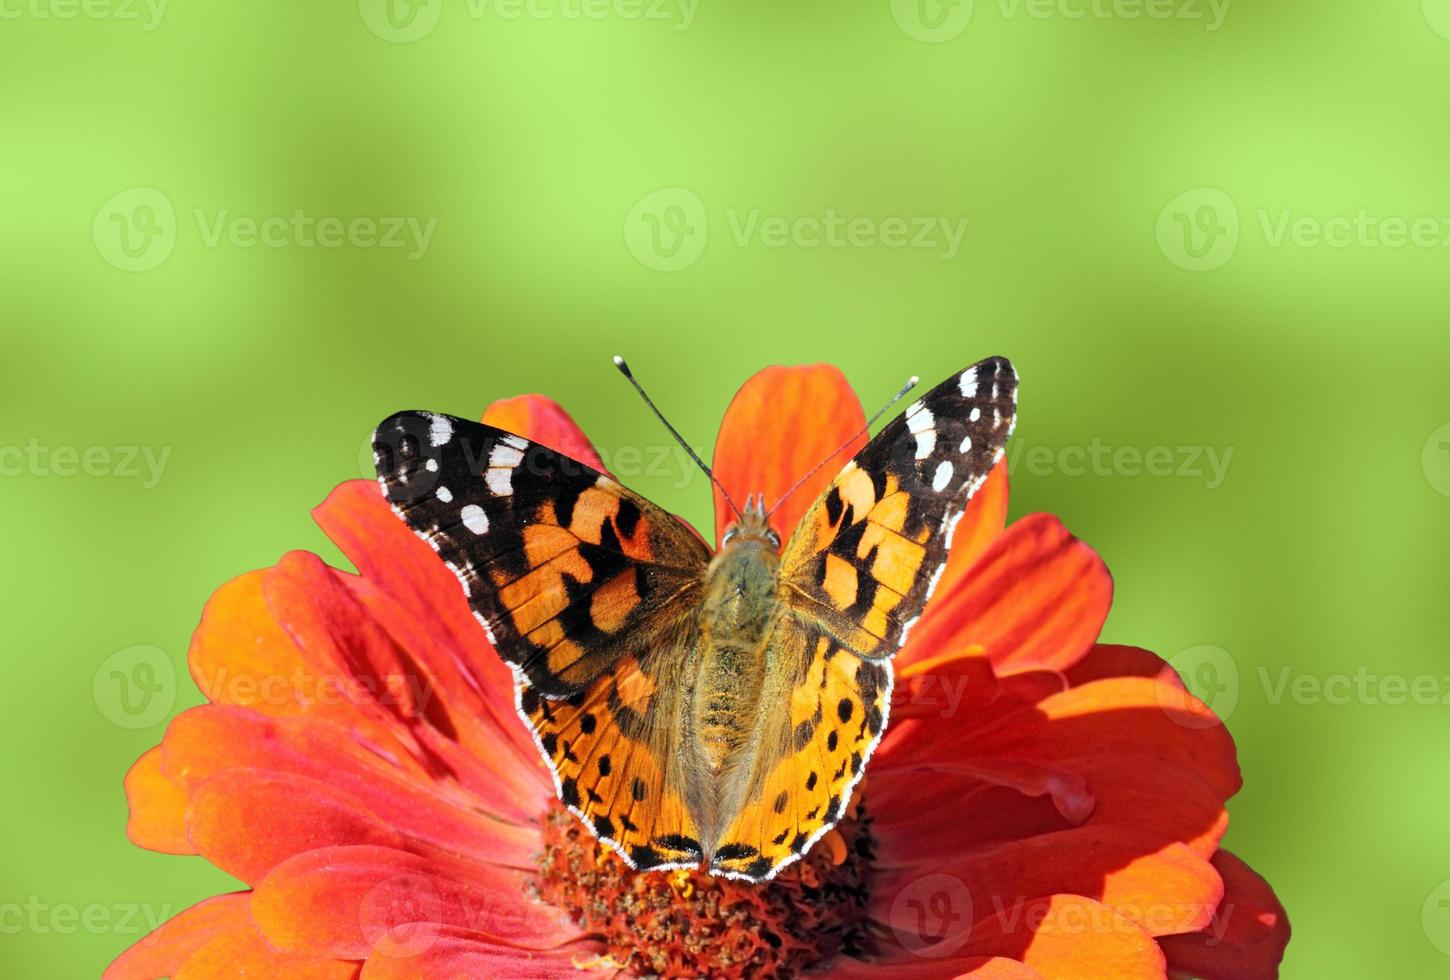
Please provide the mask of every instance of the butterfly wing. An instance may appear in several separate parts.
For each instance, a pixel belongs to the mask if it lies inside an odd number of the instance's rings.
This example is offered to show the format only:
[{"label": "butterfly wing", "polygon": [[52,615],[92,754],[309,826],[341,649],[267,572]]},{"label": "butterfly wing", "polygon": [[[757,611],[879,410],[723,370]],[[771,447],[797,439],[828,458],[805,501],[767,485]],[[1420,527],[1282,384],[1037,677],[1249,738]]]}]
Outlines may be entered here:
[{"label": "butterfly wing", "polygon": [[706,546],[680,522],[609,477],[548,448],[490,426],[443,415],[409,411],[387,418],[373,434],[379,483],[395,512],[439,554],[461,583],[471,607],[499,654],[519,671],[540,696],[560,699],[577,695],[631,652],[646,653],[640,646],[697,602],[709,556]]},{"label": "butterfly wing", "polygon": [[764,713],[756,734],[758,750],[734,819],[715,846],[712,871],[753,881],[769,878],[798,857],[841,818],[887,722],[893,678],[890,661],[920,615],[945,564],[954,529],[969,500],[1000,457],[1015,419],[1016,374],[1007,360],[995,357],[976,364],[931,391],[884,428],[842,471],[808,511],[783,550],[780,573],[786,610],[768,639],[771,660],[781,664],[771,696],[791,710]]},{"label": "butterfly wing", "polygon": [[998,356],[979,362],[930,391],[884,428],[841,472],[806,513],[782,554],[781,574],[787,605],[807,622],[814,622],[856,654],[873,659],[892,657],[905,642],[943,570],[956,525],[972,496],[1001,456],[1014,424],[1017,376],[1009,361]]},{"label": "butterfly wing", "polygon": [[699,834],[684,802],[677,717],[685,685],[680,673],[697,638],[699,596],[709,550],[687,527],[609,477],[552,450],[496,428],[449,416],[409,412],[393,416],[377,427],[374,446],[380,485],[396,513],[433,548],[461,582],[471,608],[501,656],[515,668],[517,706],[552,773],[559,798],[592,830],[636,867],[694,867],[701,861]]}]

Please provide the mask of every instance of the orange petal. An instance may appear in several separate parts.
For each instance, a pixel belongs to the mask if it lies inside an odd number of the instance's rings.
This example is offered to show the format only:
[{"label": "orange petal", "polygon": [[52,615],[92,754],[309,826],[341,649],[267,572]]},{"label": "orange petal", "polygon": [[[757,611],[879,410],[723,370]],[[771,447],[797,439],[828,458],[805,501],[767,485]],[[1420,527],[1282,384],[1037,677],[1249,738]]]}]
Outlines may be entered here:
[{"label": "orange petal", "polygon": [[256,928],[249,923],[246,927],[223,933],[204,945],[189,957],[174,974],[173,980],[215,980],[226,977],[284,977],[288,980],[350,980],[359,976],[362,964],[327,958],[279,952],[269,946]]},{"label": "orange petal", "polygon": [[374,815],[361,800],[318,779],[253,769],[231,769],[201,784],[193,794],[188,814],[189,836],[199,854],[221,869],[252,885],[291,856],[321,847],[360,844],[401,847],[404,839]]},{"label": "orange petal", "polygon": [[938,590],[897,660],[901,664],[976,644],[983,645],[998,674],[1035,669],[1066,670],[1086,654],[1101,631],[1111,603],[1112,581],[1105,566],[1091,548],[1071,535],[1056,517],[1037,513],[1012,524],[967,573],[964,582],[953,591]]},{"label": "orange petal", "polygon": [[598,470],[605,471],[604,465],[592,444],[582,430],[558,403],[542,395],[530,394],[497,401],[490,405],[482,417],[481,422],[521,436]]},{"label": "orange petal", "polygon": [[[824,463],[777,511],[771,522],[784,539],[794,530],[804,512],[826,488],[845,463],[867,442],[864,434],[852,439],[866,424],[859,400],[842,373],[833,366],[821,364],[798,367],[772,366],[758,372],[741,387],[726,411],[717,439],[712,469],[737,505],[743,507],[748,495],[764,492],[767,510],[810,469]],[[718,488],[715,492],[716,541],[735,517]]]},{"label": "orange petal", "polygon": [[1101,980],[1106,977],[1122,980],[1137,978],[1161,978],[1166,974],[1163,953],[1150,936],[1132,920],[1097,901],[1073,895],[1059,894],[1045,900],[1007,908],[990,923],[980,939],[974,933],[972,947],[986,946],[1010,955],[1052,980]]},{"label": "orange petal", "polygon": [[158,745],[144,753],[130,769],[124,780],[129,809],[127,832],[129,839],[138,846],[163,853],[183,855],[196,853],[186,836],[185,813],[188,800],[184,789],[164,774],[161,767],[162,747]]},{"label": "orange petal", "polygon": [[438,926],[451,926],[483,933],[497,944],[549,949],[579,936],[557,911],[532,901],[523,893],[527,878],[525,872],[498,868],[478,871],[467,881],[459,880],[431,860],[383,847],[354,846],[329,848],[301,854],[278,866],[255,888],[252,904],[253,919],[276,949],[348,959],[363,959],[377,946],[387,950],[416,950],[429,947],[436,939]]},{"label": "orange petal", "polygon": [[493,980],[564,978],[571,980],[587,980],[620,976],[619,970],[590,968],[587,963],[598,958],[598,951],[591,946],[578,944],[547,950],[521,949],[492,942],[485,936],[465,929],[441,925],[415,933],[417,942],[381,943],[370,952],[363,974],[364,980],[417,980],[421,978],[487,977]]},{"label": "orange petal", "polygon": [[300,686],[294,680],[305,668],[299,651],[268,610],[262,589],[270,569],[262,569],[242,574],[218,588],[206,602],[199,625],[192,638],[188,656],[191,673],[202,693],[213,703],[240,705],[273,715],[302,714],[306,706],[295,697]]},{"label": "orange petal", "polygon": [[250,894],[244,892],[211,897],[178,914],[152,931],[120,955],[103,973],[103,980],[153,980],[174,975],[186,959],[217,936],[239,929],[251,928],[251,921],[248,909]]},{"label": "orange petal", "polygon": [[1160,942],[1173,970],[1207,980],[1269,980],[1276,977],[1291,931],[1286,913],[1268,883],[1236,856],[1220,850],[1213,858],[1213,864],[1224,879],[1226,891],[1212,922],[1205,930],[1191,934],[1165,937]]}]

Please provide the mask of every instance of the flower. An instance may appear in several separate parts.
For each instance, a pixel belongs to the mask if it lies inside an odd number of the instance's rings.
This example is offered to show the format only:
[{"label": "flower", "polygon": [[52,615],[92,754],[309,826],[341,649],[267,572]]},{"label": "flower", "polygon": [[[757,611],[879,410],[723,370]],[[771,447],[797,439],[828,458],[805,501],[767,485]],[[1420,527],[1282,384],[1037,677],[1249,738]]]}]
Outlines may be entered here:
[{"label": "flower", "polygon": [[[760,887],[689,872],[634,874],[558,806],[547,771],[514,709],[511,676],[470,615],[453,575],[389,511],[371,480],[340,484],[314,514],[358,571],[346,573],[303,551],[226,583],[208,601],[188,655],[192,674],[209,703],[182,713],[128,774],[129,837],[140,846],[165,853],[199,855],[247,885],[189,908],[121,955],[106,972],[108,980],[172,976],[405,977],[607,975],[790,975],[811,964],[836,977],[1054,977],[1273,977],[1290,934],[1285,914],[1266,882],[1218,845],[1240,780],[1230,735],[1160,659],[1145,650],[1098,643],[1113,583],[1097,555],[1048,514],[1006,523],[1007,479],[1000,463],[959,524],[945,576],[906,648],[899,653],[892,720],[847,820],[775,881]],[[714,470],[737,499],[763,489],[771,501],[865,423],[860,404],[838,370],[821,366],[762,370],[739,391],[721,425]],[[603,469],[599,456],[562,409],[541,396],[496,402],[483,418]],[[832,476],[825,466],[779,509],[778,527],[790,528]],[[717,537],[728,521],[717,491]]]}]

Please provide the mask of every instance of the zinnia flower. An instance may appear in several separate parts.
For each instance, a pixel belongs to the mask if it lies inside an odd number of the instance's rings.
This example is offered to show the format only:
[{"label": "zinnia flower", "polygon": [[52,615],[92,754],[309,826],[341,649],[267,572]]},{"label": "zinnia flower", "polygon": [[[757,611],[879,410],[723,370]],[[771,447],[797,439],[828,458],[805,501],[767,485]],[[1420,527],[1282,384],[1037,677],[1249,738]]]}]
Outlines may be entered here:
[{"label": "zinnia flower", "polygon": [[[302,551],[223,585],[208,602],[188,655],[192,674],[209,703],[181,714],[127,775],[130,838],[150,850],[203,857],[247,886],[184,911],[121,955],[105,974],[111,980],[232,976],[338,977],[785,976],[816,968],[833,977],[1273,977],[1289,936],[1288,920],[1267,883],[1219,845],[1240,779],[1230,735],[1163,662],[1147,650],[1097,643],[1113,588],[1100,558],[1048,514],[1005,525],[1008,480],[1000,463],[962,518],[944,579],[896,664],[898,680],[889,728],[847,819],[777,879],[760,887],[692,872],[633,873],[557,803],[549,776],[514,708],[511,675],[474,621],[453,575],[389,510],[372,480],[344,482],[315,510],[315,519],[358,569],[352,575]],[[865,423],[858,399],[833,367],[769,368],[746,383],[729,408],[717,441],[716,473],[737,499],[762,490],[770,502]],[[562,409],[541,396],[495,403],[484,419],[603,469],[598,455]],[[826,466],[779,510],[777,526],[788,531],[838,467]],[[729,518],[717,499],[717,537]]]}]

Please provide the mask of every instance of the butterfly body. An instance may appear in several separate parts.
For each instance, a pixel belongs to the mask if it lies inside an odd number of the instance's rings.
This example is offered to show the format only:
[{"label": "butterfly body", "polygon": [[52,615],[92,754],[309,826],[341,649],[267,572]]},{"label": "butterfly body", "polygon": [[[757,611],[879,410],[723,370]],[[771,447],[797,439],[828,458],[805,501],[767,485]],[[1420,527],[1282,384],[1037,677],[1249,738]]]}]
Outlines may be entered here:
[{"label": "butterfly body", "polygon": [[764,881],[806,852],[842,816],[889,719],[893,656],[905,640],[941,573],[957,519],[1000,455],[1014,418],[1016,376],[1007,360],[993,357],[940,384],[885,428],[838,475],[782,545],[761,500],[749,502],[714,554],[687,527],[607,476],[518,436],[465,420],[421,412],[399,413],[380,425],[373,439],[380,483],[391,506],[454,572],[492,645],[515,670],[517,706],[554,778],[560,801],[638,870],[707,867],[713,874]]}]

